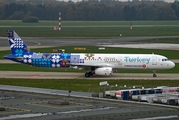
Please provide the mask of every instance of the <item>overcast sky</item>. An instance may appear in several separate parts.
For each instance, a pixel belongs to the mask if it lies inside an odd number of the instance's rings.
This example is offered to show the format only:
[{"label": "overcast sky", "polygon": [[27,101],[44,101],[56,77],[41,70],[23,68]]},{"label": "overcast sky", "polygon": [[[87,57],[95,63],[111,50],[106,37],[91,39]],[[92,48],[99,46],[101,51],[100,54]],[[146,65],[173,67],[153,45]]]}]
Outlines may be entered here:
[{"label": "overcast sky", "polygon": [[[176,0],[164,0],[167,2],[174,2]],[[70,0],[76,2],[78,1],[82,1],[80,0]],[[68,0],[58,0],[61,1],[70,1]],[[119,0],[122,1],[129,1],[127,0]]]}]

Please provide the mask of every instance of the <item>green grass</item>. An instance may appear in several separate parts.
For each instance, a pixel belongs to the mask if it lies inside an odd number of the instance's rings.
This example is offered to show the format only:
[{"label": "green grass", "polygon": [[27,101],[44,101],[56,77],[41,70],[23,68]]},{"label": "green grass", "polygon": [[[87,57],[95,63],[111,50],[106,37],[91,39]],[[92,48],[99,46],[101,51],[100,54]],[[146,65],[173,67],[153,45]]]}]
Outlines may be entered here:
[{"label": "green grass", "polygon": [[[113,26],[120,25],[130,25],[131,23],[132,22],[133,25],[178,25],[179,23],[179,21],[67,21],[62,21],[62,25],[67,26],[88,26],[105,25],[115,25]],[[58,20],[56,21],[50,21],[40,20],[39,23],[24,23],[20,20],[0,20],[0,26],[8,25],[11,26],[34,26],[32,25],[39,26],[47,26],[58,25]]]},{"label": "green grass", "polygon": [[[48,53],[52,53],[53,51],[53,49],[65,49],[65,52],[68,53],[108,53],[125,54],[151,54],[151,53],[163,55],[169,58],[170,59],[179,59],[179,51],[175,50],[165,50],[149,49],[143,49],[127,48],[118,48],[110,47],[106,47],[105,50],[99,50],[99,47],[93,46],[84,46],[81,48],[86,48],[86,50],[74,50],[75,47],[79,47],[77,46],[67,46],[61,47],[61,46],[59,47],[45,48],[31,49],[35,52]],[[11,51],[9,50],[7,51],[0,51],[0,59],[3,59],[3,56],[6,54],[11,54]],[[79,46],[80,48],[82,47],[80,46]]]},{"label": "green grass", "polygon": [[11,54],[11,51],[10,50],[6,50],[4,51],[0,51],[0,59],[4,59],[3,56],[7,54]]},{"label": "green grass", "polygon": [[[129,27],[131,22],[132,22],[133,26],[138,25],[178,25],[179,23],[179,21],[176,20],[176,21],[62,21],[62,25],[65,26],[94,26],[98,25],[102,26],[111,25],[109,26],[113,25],[115,26],[118,25],[129,25]],[[58,20],[56,21],[48,21],[40,20],[39,23],[24,23],[20,20],[0,20],[0,26],[53,26],[58,25]]]},{"label": "green grass", "polygon": [[55,31],[51,29],[53,28],[45,28],[41,27],[35,28],[23,27],[25,28],[14,27],[4,28],[6,27],[1,27],[0,30],[1,31],[0,36],[2,36],[6,37],[6,32],[4,32],[8,29],[12,29],[16,31],[21,37],[119,37],[122,33],[122,36],[177,36],[179,32],[179,31],[178,27],[174,26],[170,27],[141,27],[133,28],[133,32],[131,33],[128,27],[88,27],[90,28],[84,27],[78,28],[72,27],[64,28],[63,27],[61,31]]},{"label": "green grass", "polygon": [[[52,21],[41,21],[38,23],[23,23],[20,21],[0,21],[0,32],[0,36],[6,36],[5,30],[8,29],[12,29],[16,31],[20,36],[25,37],[119,37],[121,33],[124,36],[174,36],[172,35],[177,36],[179,32],[178,26],[179,22],[177,21],[133,21],[133,31],[131,34],[130,29],[130,22],[128,21],[63,21],[62,24],[62,30],[60,31],[55,31],[51,28],[54,26],[58,26],[58,22]],[[164,25],[162,26],[155,26],[157,25]],[[9,26],[8,28],[2,26]],[[140,25],[136,27],[135,26],[135,25]],[[143,26],[145,25],[150,25],[148,26]]]},{"label": "green grass", "polygon": [[[37,71],[50,72],[81,72],[85,73],[87,71],[83,70],[77,70],[70,68],[66,69],[62,68],[43,68],[31,66],[24,64],[0,64],[0,70],[7,71],[35,71],[33,72]],[[152,73],[152,70],[118,70],[117,73]],[[157,73],[179,73],[179,63],[176,63],[174,68],[166,70],[158,70]]]},{"label": "green grass", "polygon": [[[99,87],[99,82],[102,82],[103,80],[86,80],[63,79],[56,80],[54,79],[49,80],[45,79],[11,79],[13,78],[9,79],[0,78],[0,84],[5,85],[25,86],[28,87],[45,88],[51,89],[68,90],[77,91],[88,92],[89,89],[98,88],[102,91],[99,92],[102,92],[103,91],[103,87]],[[179,82],[176,80],[107,80],[109,84],[109,85],[113,85],[118,84],[118,86],[125,86],[123,85],[132,86],[140,86],[149,87],[166,86],[179,86]],[[107,89],[109,89],[108,87]],[[116,89],[118,89],[117,87]]]}]

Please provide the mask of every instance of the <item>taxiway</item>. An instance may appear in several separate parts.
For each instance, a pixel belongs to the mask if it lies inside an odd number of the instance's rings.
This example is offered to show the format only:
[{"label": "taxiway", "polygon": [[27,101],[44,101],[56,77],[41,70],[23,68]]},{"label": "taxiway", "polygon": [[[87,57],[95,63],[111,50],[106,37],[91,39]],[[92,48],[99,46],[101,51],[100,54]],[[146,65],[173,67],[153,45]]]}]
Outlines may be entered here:
[{"label": "taxiway", "polygon": [[[94,46],[107,45],[111,45],[132,44],[136,43],[135,41],[141,40],[139,41],[146,40],[154,39],[169,38],[174,38],[179,37],[179,36],[147,36],[143,36],[141,37],[124,37],[110,38],[49,38],[51,37],[45,38],[41,38],[43,37],[38,38],[32,37],[22,37],[22,40],[26,43],[29,48],[38,48],[42,46],[45,47],[63,46]],[[0,45],[1,49],[8,49],[9,51],[9,46],[8,41],[6,37],[0,37],[1,43]],[[141,44],[140,42],[139,44]],[[166,47],[165,48],[166,50]]]},{"label": "taxiway", "polygon": [[179,76],[179,74],[157,74],[157,76],[156,78],[152,77],[152,72],[147,74],[137,73],[133,74],[129,73],[114,73],[113,75],[109,76],[99,76],[95,75],[91,77],[88,78],[84,77],[84,73],[80,73],[66,72],[33,72],[13,71],[0,71],[0,78],[20,78],[37,79],[95,79],[114,79],[119,80],[119,79],[136,80],[140,80],[138,79],[147,80],[178,80]]}]

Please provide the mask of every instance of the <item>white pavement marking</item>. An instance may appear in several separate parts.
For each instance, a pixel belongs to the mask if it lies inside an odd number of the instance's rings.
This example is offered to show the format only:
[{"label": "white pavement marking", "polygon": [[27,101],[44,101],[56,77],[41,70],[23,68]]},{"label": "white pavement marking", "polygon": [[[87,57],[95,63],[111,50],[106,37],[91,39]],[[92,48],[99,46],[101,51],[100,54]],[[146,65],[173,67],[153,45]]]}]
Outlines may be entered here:
[{"label": "white pavement marking", "polygon": [[37,113],[39,114],[30,114],[16,115],[12,115],[5,117],[1,117],[0,120],[10,120],[14,119],[27,118],[37,117],[49,115],[46,113],[41,114],[43,113]]},{"label": "white pavement marking", "polygon": [[97,46],[110,47],[114,47],[129,48],[136,48],[151,49],[162,49],[167,50],[165,49],[172,50],[179,50],[179,44],[175,44],[163,43],[136,43],[134,44],[120,44],[116,45],[118,44],[112,45],[105,45],[101,44],[103,45],[99,45]]},{"label": "white pavement marking", "polygon": [[[38,117],[42,116],[53,115],[55,113],[39,113],[37,114],[30,114],[16,115],[12,115],[4,117],[1,117],[0,120],[9,120],[10,118],[10,120],[14,119],[27,118]],[[102,107],[104,108],[99,108],[89,109],[85,109],[70,111],[60,112],[56,112],[55,114],[59,115],[63,114],[78,113],[84,112],[95,111],[110,110],[108,109],[116,108],[114,107]]]},{"label": "white pavement marking", "polygon": [[10,60],[0,60],[0,64],[17,64],[19,62],[15,62]]},{"label": "white pavement marking", "polygon": [[132,119],[130,120],[155,120],[168,119],[175,118],[179,118],[178,115],[172,115],[170,116],[162,116],[156,117],[146,118]]}]

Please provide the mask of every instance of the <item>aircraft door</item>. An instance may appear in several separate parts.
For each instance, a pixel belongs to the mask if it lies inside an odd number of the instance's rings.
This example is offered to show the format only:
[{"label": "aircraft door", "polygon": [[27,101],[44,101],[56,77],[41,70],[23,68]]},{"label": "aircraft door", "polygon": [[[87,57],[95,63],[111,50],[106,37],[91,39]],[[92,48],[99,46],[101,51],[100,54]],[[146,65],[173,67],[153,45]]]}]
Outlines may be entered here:
[{"label": "aircraft door", "polygon": [[122,56],[118,56],[118,62],[117,60],[118,64],[118,65],[122,65]]},{"label": "aircraft door", "polygon": [[157,65],[157,56],[152,56],[152,65]]}]

